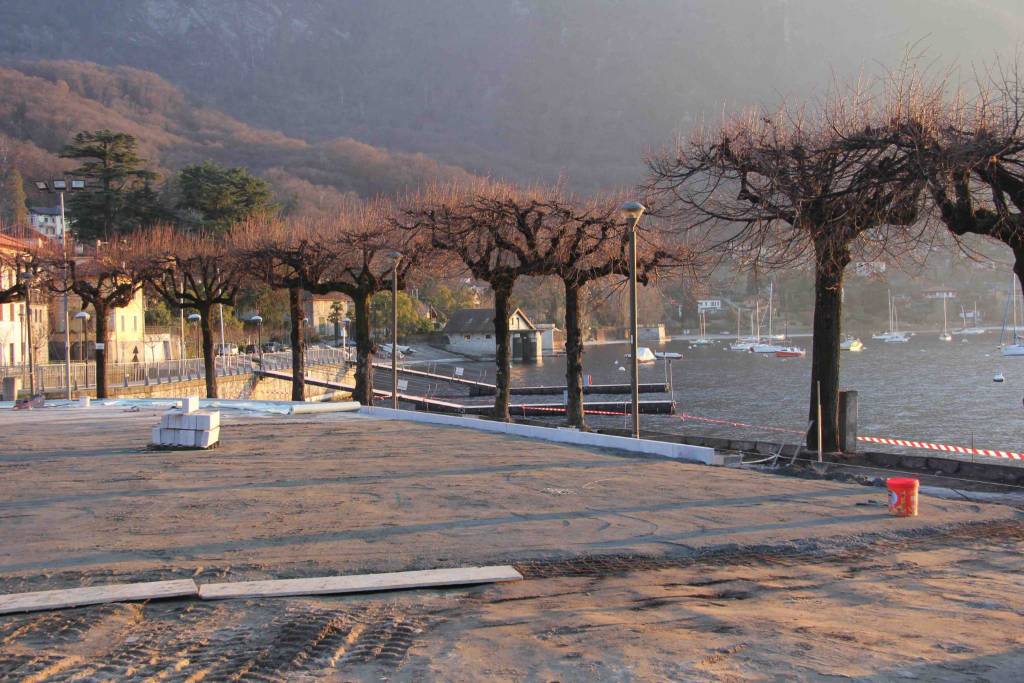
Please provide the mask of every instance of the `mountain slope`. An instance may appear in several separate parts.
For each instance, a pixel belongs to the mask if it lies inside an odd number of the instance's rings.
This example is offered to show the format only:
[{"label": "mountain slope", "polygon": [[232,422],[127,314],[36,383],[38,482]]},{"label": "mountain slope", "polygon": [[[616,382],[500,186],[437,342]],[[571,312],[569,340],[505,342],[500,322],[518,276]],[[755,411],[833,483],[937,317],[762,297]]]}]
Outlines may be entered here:
[{"label": "mountain slope", "polygon": [[1019,0],[567,0],[231,0],[115,0],[71,3],[61,0],[0,0],[0,59],[82,59],[109,65],[128,65],[154,71],[208,105],[255,125],[311,140],[345,136],[394,149],[420,152],[474,170],[510,177],[552,177],[566,170],[576,184],[590,186],[637,181],[645,148],[666,144],[674,131],[729,106],[818,94],[833,78],[896,63],[909,45],[922,42],[932,58],[969,64],[1012,49],[1024,36]]},{"label": "mountain slope", "polygon": [[211,159],[227,165],[244,165],[269,178],[281,193],[296,194],[307,200],[326,201],[325,194],[352,192],[364,196],[376,193],[393,193],[435,180],[453,180],[469,177],[464,170],[436,162],[420,154],[393,153],[345,137],[313,143],[249,125],[213,109],[196,106],[177,88],[153,73],[127,67],[105,68],[86,62],[28,62],[0,69],[0,135],[6,139],[5,148],[26,177],[47,175],[71,165],[55,156],[77,131],[105,128],[127,132],[138,138],[140,153],[164,176],[188,163]]}]

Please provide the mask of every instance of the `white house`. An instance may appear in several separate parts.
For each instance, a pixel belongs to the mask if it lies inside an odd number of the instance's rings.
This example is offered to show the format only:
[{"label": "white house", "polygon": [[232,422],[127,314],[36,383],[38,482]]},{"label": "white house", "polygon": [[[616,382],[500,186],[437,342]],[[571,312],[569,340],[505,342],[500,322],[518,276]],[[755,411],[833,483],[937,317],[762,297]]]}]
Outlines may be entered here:
[{"label": "white house", "polygon": [[[451,351],[472,356],[494,356],[496,352],[493,324],[494,313],[493,309],[461,309],[453,312],[444,329],[447,340],[446,346]],[[520,309],[516,309],[510,316],[509,324],[513,358],[528,362],[540,359],[542,352],[541,334]]]},{"label": "white house", "polygon": [[64,221],[62,220],[60,206],[56,207],[33,207],[29,208],[29,217],[30,223],[34,229],[46,237],[59,241],[63,241],[65,229]]}]

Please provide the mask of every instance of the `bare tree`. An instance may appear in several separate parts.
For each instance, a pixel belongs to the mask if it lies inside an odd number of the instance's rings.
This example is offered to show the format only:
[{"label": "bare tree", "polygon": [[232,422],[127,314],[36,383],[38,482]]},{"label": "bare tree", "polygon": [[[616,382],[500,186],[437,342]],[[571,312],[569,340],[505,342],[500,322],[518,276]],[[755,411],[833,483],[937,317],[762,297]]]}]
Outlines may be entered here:
[{"label": "bare tree", "polygon": [[445,272],[443,259],[434,260],[435,252],[424,231],[403,229],[395,220],[400,211],[396,202],[380,197],[370,200],[345,202],[324,233],[325,245],[338,257],[310,287],[314,293],[340,292],[352,298],[357,361],[354,399],[365,405],[373,405],[373,357],[377,350],[370,329],[370,303],[376,293],[390,290],[396,277],[398,289],[405,289],[407,280],[423,263],[430,263],[433,273]]},{"label": "bare tree", "polygon": [[305,314],[302,299],[304,291],[312,291],[338,261],[340,254],[329,244],[326,232],[332,228],[330,224],[314,219],[297,219],[288,221],[268,216],[259,216],[250,219],[232,231],[231,247],[235,250],[240,267],[244,268],[252,279],[263,281],[275,288],[288,290],[292,365],[292,401],[305,401],[305,340],[303,332]]},{"label": "bare tree", "polygon": [[202,337],[202,350],[207,398],[218,397],[212,318],[212,311],[216,305],[233,304],[240,287],[244,273],[243,265],[232,250],[229,239],[191,232],[185,233],[167,225],[135,232],[130,236],[128,253],[136,271],[148,287],[172,309],[189,308],[196,310],[200,316],[199,325]]},{"label": "bare tree", "polygon": [[650,157],[648,186],[653,196],[670,212],[685,221],[690,238],[722,256],[740,257],[749,267],[778,268],[810,261],[815,269],[814,327],[808,445],[817,446],[819,389],[820,393],[822,448],[838,452],[838,405],[841,307],[844,270],[858,249],[879,254],[914,244],[921,234],[913,227],[920,216],[921,185],[897,147],[886,143],[888,112],[875,110],[869,97],[856,92],[813,112],[802,110],[757,111],[730,119],[719,130],[701,129],[672,148]]},{"label": "bare tree", "polygon": [[928,193],[942,222],[957,239],[972,234],[1003,243],[1012,250],[1018,286],[1024,286],[1024,90],[1019,63],[998,64],[980,71],[968,94],[962,89],[953,90],[947,74],[930,74],[911,61],[891,76],[890,92],[900,103],[899,118],[894,120],[892,138],[901,146],[909,163],[927,184]]},{"label": "bare tree", "polygon": [[40,275],[48,290],[57,293],[73,292],[81,299],[84,308],[92,305],[94,312],[96,341],[95,352],[97,398],[108,398],[106,373],[107,349],[109,342],[108,317],[115,309],[128,306],[141,288],[142,281],[127,243],[120,242],[100,243],[85,250],[85,254],[67,259],[60,247],[48,242],[40,245],[33,250],[33,257],[40,268]]},{"label": "bare tree", "polygon": [[458,186],[435,187],[421,194],[405,213],[402,222],[407,231],[425,234],[434,248],[456,256],[475,279],[489,284],[494,294],[494,326],[496,346],[496,393],[493,415],[496,419],[509,421],[511,354],[509,319],[512,312],[512,293],[516,280],[524,276],[550,274],[557,246],[552,242],[558,231],[551,229],[550,220],[555,213],[545,202],[547,198],[541,188],[520,188],[504,183],[481,181]]}]

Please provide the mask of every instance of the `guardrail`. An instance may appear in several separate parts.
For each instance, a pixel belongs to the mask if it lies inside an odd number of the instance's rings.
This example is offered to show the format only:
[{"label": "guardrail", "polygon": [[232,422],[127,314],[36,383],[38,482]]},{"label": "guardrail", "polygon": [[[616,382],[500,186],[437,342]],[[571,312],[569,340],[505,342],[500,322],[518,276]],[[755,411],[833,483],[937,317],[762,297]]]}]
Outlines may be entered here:
[{"label": "guardrail", "polygon": [[[108,386],[128,386],[185,381],[205,378],[205,369],[202,357],[186,359],[128,363],[107,363],[106,374]],[[67,388],[67,369],[65,363],[55,362],[35,365],[34,374],[36,391],[53,391]],[[218,356],[214,361],[218,377],[252,373],[258,366],[261,357],[257,355]],[[342,365],[350,361],[348,350],[328,348],[311,348],[306,350],[306,365]],[[71,389],[96,387],[96,367],[94,362],[72,362],[71,367]],[[263,353],[262,360],[265,367],[276,369],[291,369],[291,352]],[[23,390],[30,386],[28,365],[0,366],[0,377],[20,377]]]}]

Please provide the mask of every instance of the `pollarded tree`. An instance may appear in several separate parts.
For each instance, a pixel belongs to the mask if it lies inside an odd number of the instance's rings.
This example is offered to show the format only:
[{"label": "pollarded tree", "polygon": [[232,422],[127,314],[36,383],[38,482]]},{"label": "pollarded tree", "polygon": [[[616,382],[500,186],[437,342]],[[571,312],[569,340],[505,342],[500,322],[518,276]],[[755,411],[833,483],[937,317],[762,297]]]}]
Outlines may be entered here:
[{"label": "pollarded tree", "polygon": [[433,273],[444,272],[444,261],[433,248],[425,231],[402,229],[395,220],[399,210],[393,201],[379,197],[368,200],[350,200],[343,203],[342,208],[323,231],[324,245],[338,256],[317,282],[310,284],[310,291],[318,293],[341,292],[353,300],[354,337],[356,345],[356,383],[353,398],[364,405],[373,405],[373,355],[376,351],[371,334],[371,302],[375,293],[392,290],[394,275],[399,290],[405,289],[406,280],[422,265],[429,264]]},{"label": "pollarded tree", "polygon": [[938,215],[948,230],[958,239],[971,234],[1000,242],[1010,248],[1014,257],[1013,269],[1020,286],[1024,286],[1024,86],[1021,82],[1019,64],[1007,69],[1000,65],[996,71],[985,72],[972,87],[974,95],[969,97],[963,92],[953,92],[944,77],[933,78],[910,65],[894,75],[890,89],[900,102],[899,116],[890,126],[891,136],[904,151],[907,161],[927,184],[928,192]]},{"label": "pollarded tree", "polygon": [[893,144],[861,144],[865,138],[876,142],[892,112],[872,110],[867,100],[854,95],[815,112],[788,110],[754,112],[731,119],[717,130],[700,129],[673,147],[649,158],[649,191],[686,224],[685,231],[704,250],[736,256],[749,265],[764,268],[786,267],[810,261],[816,271],[808,445],[817,446],[819,387],[820,391],[822,448],[830,452],[839,451],[838,406],[843,273],[858,248],[879,253],[892,253],[917,242],[922,183],[915,177],[900,150]]},{"label": "pollarded tree", "polygon": [[314,291],[336,264],[341,256],[328,241],[327,233],[333,227],[325,221],[309,219],[296,219],[287,221],[267,215],[258,215],[237,226],[232,233],[231,243],[239,263],[244,267],[251,279],[269,284],[272,288],[288,290],[292,365],[292,401],[305,401],[305,354],[303,292]]},{"label": "pollarded tree", "polygon": [[128,240],[130,257],[134,265],[134,269],[152,292],[159,296],[170,309],[188,308],[196,310],[200,316],[200,326],[207,398],[218,397],[212,313],[216,305],[233,305],[246,271],[245,265],[232,250],[230,240],[210,235],[192,233],[186,234],[167,225],[133,233]]},{"label": "pollarded tree", "polygon": [[[630,272],[630,237],[634,224],[633,219],[625,220],[618,214],[623,198],[581,200],[553,192],[543,207],[549,213],[545,224],[552,233],[546,241],[548,248],[545,258],[550,273],[561,279],[565,296],[567,418],[569,425],[586,430],[583,400],[583,333],[581,315],[581,303],[585,288],[592,282],[613,275],[628,276]],[[696,254],[657,221],[648,221],[637,236],[637,281],[646,285],[653,279],[670,271],[696,276],[699,260]]]},{"label": "pollarded tree", "polygon": [[106,370],[107,348],[109,341],[108,318],[115,309],[128,306],[142,286],[142,281],[129,247],[126,242],[99,243],[94,247],[87,248],[83,255],[67,258],[59,247],[48,241],[33,249],[33,256],[41,269],[40,277],[50,291],[60,294],[71,291],[81,299],[83,310],[90,305],[94,309],[95,335],[96,392],[98,398],[108,398]]},{"label": "pollarded tree", "polygon": [[511,361],[510,318],[513,287],[519,277],[551,275],[561,237],[555,223],[559,220],[559,212],[551,207],[549,191],[539,187],[522,188],[499,182],[479,181],[459,186],[435,187],[423,192],[405,211],[401,222],[406,230],[426,236],[434,248],[455,256],[475,279],[489,284],[494,294],[494,327],[496,347],[496,393],[493,415],[496,419],[509,420]]}]

